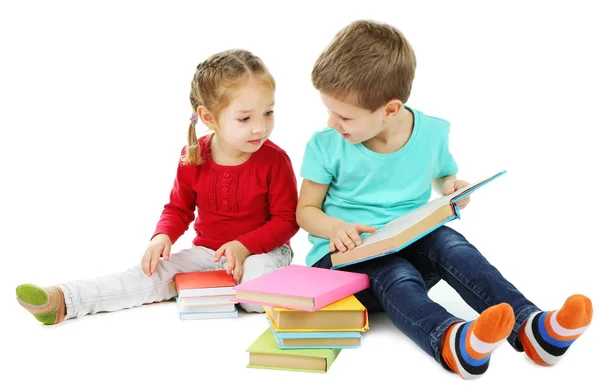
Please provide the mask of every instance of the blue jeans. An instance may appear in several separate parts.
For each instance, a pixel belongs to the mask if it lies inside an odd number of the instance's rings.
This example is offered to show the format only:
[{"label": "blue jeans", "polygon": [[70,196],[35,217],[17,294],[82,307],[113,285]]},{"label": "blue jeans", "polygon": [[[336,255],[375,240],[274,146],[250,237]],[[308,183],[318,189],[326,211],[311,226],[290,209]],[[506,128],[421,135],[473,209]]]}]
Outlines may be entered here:
[{"label": "blue jeans", "polygon": [[[446,226],[442,226],[399,252],[345,267],[343,270],[367,274],[370,278],[372,287],[355,295],[370,312],[385,311],[393,323],[407,336],[421,348],[448,369],[441,355],[441,350],[444,334],[453,323],[465,321],[452,315],[441,306],[429,298],[428,292],[441,278],[454,288],[466,303],[479,313],[490,307],[500,303],[507,303],[513,308],[515,315],[515,325],[507,340],[518,351],[524,351],[517,335],[518,331],[532,313],[539,310],[536,306],[524,297],[515,286],[505,279],[497,269],[489,263],[483,255],[459,233]],[[331,268],[331,253],[315,263],[314,267]]]}]

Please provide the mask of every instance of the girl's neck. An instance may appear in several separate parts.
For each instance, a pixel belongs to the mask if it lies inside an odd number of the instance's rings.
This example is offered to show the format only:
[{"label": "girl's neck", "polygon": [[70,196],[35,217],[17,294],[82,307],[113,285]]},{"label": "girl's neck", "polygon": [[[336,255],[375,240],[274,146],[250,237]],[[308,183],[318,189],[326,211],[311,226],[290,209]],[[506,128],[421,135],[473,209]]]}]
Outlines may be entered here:
[{"label": "girl's neck", "polygon": [[236,166],[244,163],[253,155],[251,153],[240,151],[234,148],[222,140],[214,133],[212,133],[210,141],[210,149],[211,159],[217,164],[225,166]]}]

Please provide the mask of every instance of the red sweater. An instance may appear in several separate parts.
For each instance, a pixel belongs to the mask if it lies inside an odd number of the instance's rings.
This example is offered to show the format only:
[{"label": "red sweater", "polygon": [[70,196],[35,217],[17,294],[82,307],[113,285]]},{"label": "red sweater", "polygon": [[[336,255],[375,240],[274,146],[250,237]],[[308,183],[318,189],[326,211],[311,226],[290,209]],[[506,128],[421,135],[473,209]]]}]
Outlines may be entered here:
[{"label": "red sweater", "polygon": [[173,243],[185,232],[194,218],[194,212],[197,207],[198,215],[193,226],[197,234],[192,244],[217,250],[220,246],[229,241],[238,240],[253,254],[265,253],[287,244],[299,229],[295,217],[298,196],[296,179],[290,159],[284,151],[269,140],[243,164],[236,166],[222,166],[212,160],[210,154],[210,134],[199,139],[200,152],[206,161],[200,165],[189,165],[179,164],[169,202],[165,205],[154,234],[167,234]]}]

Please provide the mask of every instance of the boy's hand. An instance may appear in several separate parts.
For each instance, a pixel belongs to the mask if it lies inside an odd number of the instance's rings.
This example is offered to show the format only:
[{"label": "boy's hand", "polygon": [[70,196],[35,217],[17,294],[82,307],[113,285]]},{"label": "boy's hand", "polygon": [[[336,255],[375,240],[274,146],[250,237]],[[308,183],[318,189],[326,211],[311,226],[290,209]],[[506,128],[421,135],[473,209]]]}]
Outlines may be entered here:
[{"label": "boy's hand", "polygon": [[158,265],[159,259],[162,256],[164,260],[168,261],[170,256],[170,252],[172,244],[168,235],[164,234],[158,234],[152,238],[142,258],[141,265],[143,272],[149,277],[155,272]]},{"label": "boy's hand", "polygon": [[342,221],[334,226],[330,235],[329,251],[333,252],[337,249],[342,253],[354,248],[362,243],[360,238],[360,234],[368,232],[368,233],[372,233],[376,231],[376,228],[368,225],[357,223],[350,223]]},{"label": "boy's hand", "polygon": [[224,255],[227,261],[227,266],[226,270],[228,274],[233,274],[234,283],[239,284],[242,276],[242,272],[243,264],[247,258],[251,253],[240,241],[235,240],[223,244],[216,252],[214,262],[218,262]]},{"label": "boy's hand", "polygon": [[[447,195],[451,194],[460,189],[469,185],[469,183],[463,180],[449,179],[443,183],[442,187],[442,191],[443,195]],[[460,210],[464,209],[470,201],[470,194],[457,202]]]}]

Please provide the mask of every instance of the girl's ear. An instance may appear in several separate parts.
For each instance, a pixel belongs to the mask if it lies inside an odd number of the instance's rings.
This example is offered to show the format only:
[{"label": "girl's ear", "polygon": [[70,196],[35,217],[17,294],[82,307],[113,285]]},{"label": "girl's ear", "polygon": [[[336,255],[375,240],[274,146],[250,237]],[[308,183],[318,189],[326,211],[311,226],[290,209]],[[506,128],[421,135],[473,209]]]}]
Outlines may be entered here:
[{"label": "girl's ear", "polygon": [[197,113],[200,120],[211,130],[215,130],[217,126],[217,124],[215,116],[204,106],[200,105],[197,109]]}]

